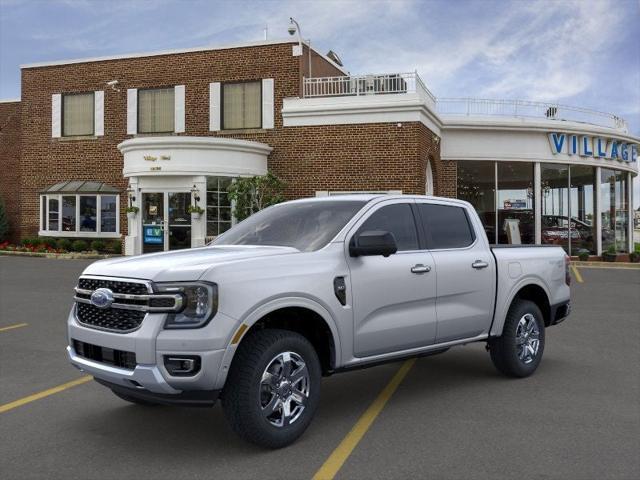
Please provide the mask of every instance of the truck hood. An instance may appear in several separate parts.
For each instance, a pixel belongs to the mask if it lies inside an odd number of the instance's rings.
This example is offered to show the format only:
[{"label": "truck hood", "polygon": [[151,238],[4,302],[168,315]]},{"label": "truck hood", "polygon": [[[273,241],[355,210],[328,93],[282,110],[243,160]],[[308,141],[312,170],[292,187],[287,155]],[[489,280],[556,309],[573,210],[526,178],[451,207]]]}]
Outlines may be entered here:
[{"label": "truck hood", "polygon": [[205,247],[127,257],[103,260],[93,263],[84,270],[83,274],[105,276],[142,279],[154,281],[193,281],[199,279],[206,271],[215,266],[225,263],[259,257],[299,253],[297,249],[289,247],[255,246],[210,246]]}]

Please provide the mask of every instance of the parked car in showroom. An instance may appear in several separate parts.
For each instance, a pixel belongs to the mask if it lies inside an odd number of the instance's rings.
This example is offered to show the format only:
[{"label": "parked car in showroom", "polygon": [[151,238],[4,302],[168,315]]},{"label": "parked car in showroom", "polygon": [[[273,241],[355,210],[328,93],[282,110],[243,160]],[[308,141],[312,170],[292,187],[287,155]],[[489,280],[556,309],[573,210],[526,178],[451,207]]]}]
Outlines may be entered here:
[{"label": "parked car in showroom", "polygon": [[553,246],[490,246],[478,216],[468,202],[434,197],[393,195],[348,195],[286,202],[258,212],[221,235],[211,245],[200,248],[99,261],[87,267],[79,279],[68,324],[70,362],[127,401],[143,405],[160,404],[212,406],[219,398],[229,423],[243,439],[274,449],[290,444],[305,431],[320,402],[321,376],[406,358],[434,354],[471,342],[485,342],[495,367],[509,377],[527,377],[539,366],[545,346],[546,328],[563,321],[570,312],[569,262],[562,248]]}]

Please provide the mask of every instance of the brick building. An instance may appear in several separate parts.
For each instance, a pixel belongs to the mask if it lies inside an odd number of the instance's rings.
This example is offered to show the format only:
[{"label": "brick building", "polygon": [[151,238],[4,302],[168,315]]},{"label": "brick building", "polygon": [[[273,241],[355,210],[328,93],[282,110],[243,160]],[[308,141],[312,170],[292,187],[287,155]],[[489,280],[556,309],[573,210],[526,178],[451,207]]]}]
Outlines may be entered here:
[{"label": "brick building", "polygon": [[[637,173],[637,138],[628,134],[624,122],[615,116],[549,104],[515,103],[520,112],[507,110],[512,103],[446,99],[436,100],[415,73],[354,76],[329,58],[304,46],[301,56],[294,41],[273,41],[250,44],[22,65],[21,101],[0,102],[0,157],[5,167],[0,175],[0,191],[7,205],[14,240],[27,236],[122,239],[127,254],[197,246],[229,228],[234,222],[225,187],[236,177],[273,172],[285,181],[287,198],[354,192],[395,192],[457,196],[473,203],[480,213],[492,242],[561,243],[569,250],[583,248],[598,254],[612,242],[619,251],[628,251],[631,241],[631,180]],[[518,223],[519,238],[506,237],[505,221]],[[187,206],[195,203],[206,211],[199,219],[186,213]],[[127,205],[138,206],[139,213],[126,216]]]}]

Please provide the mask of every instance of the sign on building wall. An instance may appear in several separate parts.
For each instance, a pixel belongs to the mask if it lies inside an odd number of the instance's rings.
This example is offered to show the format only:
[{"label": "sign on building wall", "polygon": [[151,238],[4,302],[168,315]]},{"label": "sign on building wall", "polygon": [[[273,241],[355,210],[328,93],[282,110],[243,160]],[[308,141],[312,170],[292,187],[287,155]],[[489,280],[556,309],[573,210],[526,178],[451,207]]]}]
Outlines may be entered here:
[{"label": "sign on building wall", "polygon": [[610,160],[616,160],[630,163],[637,162],[638,154],[638,145],[636,144],[623,142],[619,140],[608,138],[585,135],[569,134],[556,132],[548,133],[551,150],[554,155],[559,154],[575,155],[583,157],[587,157],[600,158]]}]

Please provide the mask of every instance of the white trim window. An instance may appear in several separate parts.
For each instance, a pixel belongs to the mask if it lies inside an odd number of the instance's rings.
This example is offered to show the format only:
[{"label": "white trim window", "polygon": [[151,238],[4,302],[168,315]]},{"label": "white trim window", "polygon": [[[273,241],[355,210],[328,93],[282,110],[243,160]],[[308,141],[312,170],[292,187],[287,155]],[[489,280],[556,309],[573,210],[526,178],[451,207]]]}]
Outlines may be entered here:
[{"label": "white trim window", "polygon": [[258,129],[262,128],[262,84],[259,80],[249,82],[227,83],[222,85],[222,130],[249,129]]},{"label": "white trim window", "polygon": [[215,237],[230,229],[235,222],[233,215],[233,205],[227,194],[227,188],[233,182],[233,177],[207,177],[206,217],[207,223],[206,238]]},{"label": "white trim window", "polygon": [[47,193],[41,194],[40,207],[40,236],[74,237],[91,238],[95,237],[112,238],[120,237],[119,215],[120,211],[120,200],[118,194],[83,194],[65,193],[55,194]]},{"label": "white trim window", "polygon": [[185,132],[185,85],[178,85],[173,87],[140,89],[127,89],[127,134],[132,134],[181,133]]},{"label": "white trim window", "polygon": [[96,91],[94,92],[81,92],[57,94],[52,95],[52,137],[56,138],[67,137],[83,137],[104,136],[104,91]]}]

